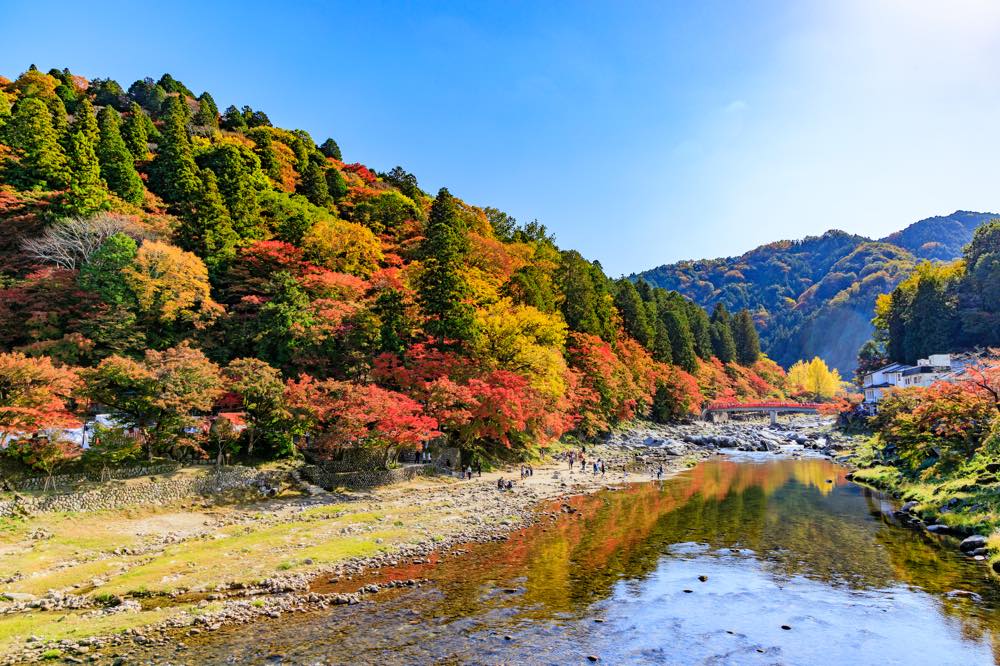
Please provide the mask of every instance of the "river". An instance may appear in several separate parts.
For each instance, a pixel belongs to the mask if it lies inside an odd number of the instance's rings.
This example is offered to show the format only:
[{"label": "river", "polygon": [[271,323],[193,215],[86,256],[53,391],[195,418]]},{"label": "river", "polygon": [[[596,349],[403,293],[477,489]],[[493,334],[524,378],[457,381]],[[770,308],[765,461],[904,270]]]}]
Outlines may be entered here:
[{"label": "river", "polygon": [[[421,576],[430,580],[418,589],[384,591],[361,604],[223,630],[188,640],[178,653],[132,655],[161,663],[409,664],[436,663],[584,664],[594,662],[614,664],[1000,664],[1000,588],[981,563],[973,562],[936,537],[899,526],[885,497],[845,480],[845,469],[821,458],[792,459],[750,454],[705,462],[661,483],[635,483],[626,489],[573,498],[560,514],[512,536],[509,541],[470,547],[468,553],[427,566],[380,572],[376,580]],[[954,594],[955,589],[975,593],[976,598]]]}]

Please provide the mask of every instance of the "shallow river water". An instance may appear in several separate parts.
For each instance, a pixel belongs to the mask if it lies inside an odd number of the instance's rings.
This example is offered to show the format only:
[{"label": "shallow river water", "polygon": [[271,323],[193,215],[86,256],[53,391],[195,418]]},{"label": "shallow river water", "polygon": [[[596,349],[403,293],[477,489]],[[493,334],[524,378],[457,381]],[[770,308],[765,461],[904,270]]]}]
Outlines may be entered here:
[{"label": "shallow river water", "polygon": [[[578,663],[677,664],[1000,664],[1000,590],[983,565],[962,557],[952,543],[896,525],[887,500],[844,479],[845,470],[823,459],[780,459],[750,456],[709,461],[661,483],[645,483],[570,500],[576,512],[522,531],[508,541],[472,547],[467,555],[445,559],[433,567],[381,572],[383,576],[425,576],[432,580],[420,588],[379,593],[371,602],[215,632],[181,652],[160,658],[171,663],[399,664],[436,663],[574,664]],[[979,598],[950,594],[956,590],[974,592]]]}]

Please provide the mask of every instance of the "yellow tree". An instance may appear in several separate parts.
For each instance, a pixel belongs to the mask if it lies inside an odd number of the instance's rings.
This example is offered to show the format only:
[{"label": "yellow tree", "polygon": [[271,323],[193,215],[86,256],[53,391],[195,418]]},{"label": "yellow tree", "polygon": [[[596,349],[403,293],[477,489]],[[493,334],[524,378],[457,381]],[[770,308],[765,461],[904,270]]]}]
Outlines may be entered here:
[{"label": "yellow tree", "polygon": [[815,357],[810,361],[797,361],[789,370],[787,376],[787,386],[792,394],[807,396],[814,400],[828,400],[843,392],[844,384],[837,369],[829,368],[821,358]]},{"label": "yellow tree", "polygon": [[382,254],[378,238],[368,229],[360,225],[335,219],[324,219],[316,223],[304,236],[302,243],[306,258],[319,265],[334,271],[363,276],[368,276],[375,270],[382,259]]},{"label": "yellow tree", "polygon": [[533,307],[515,304],[507,297],[476,312],[477,327],[480,333],[475,342],[477,355],[489,367],[512,371],[528,378],[533,388],[550,397],[559,397],[565,390],[565,378],[566,364],[562,353],[566,340],[567,326],[558,315],[544,313]]},{"label": "yellow tree", "polygon": [[145,314],[164,324],[170,324],[180,320],[191,320],[198,321],[211,318],[220,307],[211,299],[207,268],[200,258],[175,246],[160,242],[146,240],[140,247],[132,264],[122,272],[126,282],[135,295],[140,309]]}]

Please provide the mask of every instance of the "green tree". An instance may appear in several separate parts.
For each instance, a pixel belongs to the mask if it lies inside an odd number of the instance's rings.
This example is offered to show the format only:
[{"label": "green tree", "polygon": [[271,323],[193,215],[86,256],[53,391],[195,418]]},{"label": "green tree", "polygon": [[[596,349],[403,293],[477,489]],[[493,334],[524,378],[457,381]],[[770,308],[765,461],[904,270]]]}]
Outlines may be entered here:
[{"label": "green tree", "polygon": [[729,363],[736,360],[736,346],[733,334],[731,317],[723,303],[719,302],[716,305],[711,318],[710,331],[712,348],[714,356],[724,363]]},{"label": "green tree", "polygon": [[244,134],[253,141],[255,145],[255,153],[260,160],[262,171],[276,183],[281,183],[282,179],[281,165],[273,145],[273,140],[272,129],[260,127],[249,130]]},{"label": "green tree", "polygon": [[220,123],[223,129],[234,131],[240,131],[247,129],[247,123],[239,109],[231,104],[223,115]]},{"label": "green tree", "polygon": [[129,114],[123,122],[121,130],[122,137],[131,155],[134,160],[145,160],[149,152],[148,144],[150,139],[146,123],[148,119],[139,104],[132,102],[129,110]]},{"label": "green tree", "polygon": [[560,263],[555,275],[558,288],[563,295],[561,310],[568,326],[572,330],[597,335],[608,341],[613,341],[615,337],[613,322],[613,302],[607,290],[607,280],[598,264],[588,262],[575,250],[561,252]]},{"label": "green tree", "polygon": [[702,307],[692,301],[687,301],[687,316],[691,329],[694,340],[696,355],[704,360],[709,360],[713,355],[713,351],[710,327],[710,321],[708,315]]},{"label": "green tree", "polygon": [[169,73],[164,73],[156,84],[168,93],[173,93],[192,98],[196,96],[182,83],[172,77]]},{"label": "green tree", "polygon": [[141,179],[135,168],[133,158],[120,134],[118,113],[108,105],[99,112],[98,122],[100,135],[97,149],[101,175],[110,190],[129,203],[140,204],[143,199],[144,190]]},{"label": "green tree", "polygon": [[61,205],[62,212],[69,215],[86,216],[107,208],[109,203],[108,191],[101,177],[100,164],[97,157],[94,143],[85,131],[81,130],[71,134],[69,149],[70,185]]},{"label": "green tree", "polygon": [[102,300],[108,304],[130,308],[136,302],[134,296],[123,278],[123,270],[134,261],[138,247],[134,239],[120,231],[108,237],[102,244],[87,260],[80,270],[78,280],[83,289],[99,294]]},{"label": "green tree", "polygon": [[475,336],[474,308],[468,301],[470,291],[464,275],[463,259],[467,249],[467,240],[459,222],[457,204],[446,188],[441,188],[432,206],[425,239],[420,249],[422,269],[417,281],[418,301],[426,318],[425,327],[427,333],[443,342],[463,342],[472,340]]},{"label": "green tree", "polygon": [[142,107],[151,113],[155,114],[160,113],[168,97],[167,91],[155,83],[150,77],[144,79],[135,81],[130,87],[128,91],[128,96]]},{"label": "green tree", "polygon": [[1000,220],[994,220],[979,227],[975,232],[972,240],[964,251],[966,270],[961,286],[961,296],[962,300],[960,312],[965,344],[969,346],[1000,346]]},{"label": "green tree", "polygon": [[614,301],[622,320],[625,331],[647,349],[652,349],[654,340],[654,331],[647,318],[646,309],[633,282],[623,277],[617,284],[617,291]]},{"label": "green tree", "polygon": [[219,126],[218,115],[219,117],[219,110],[212,97],[208,92],[204,92],[198,97],[199,107],[198,111],[195,115],[193,120],[198,125],[217,129]]},{"label": "green tree", "polygon": [[82,132],[91,144],[96,146],[99,139],[99,129],[93,106],[88,98],[84,97],[78,104],[70,130],[70,136],[78,132]]},{"label": "green tree", "polygon": [[286,456],[294,452],[290,429],[290,415],[285,403],[284,394],[285,384],[279,370],[261,360],[253,358],[241,358],[232,360],[222,373],[229,383],[228,387],[240,396],[248,427],[246,433],[247,455],[252,456],[257,445],[262,443],[271,455]]},{"label": "green tree", "polygon": [[299,192],[303,195],[313,204],[319,206],[328,206],[333,203],[333,199],[330,195],[324,170],[321,166],[314,161],[310,160],[305,170],[302,174],[301,181],[298,187]]},{"label": "green tree", "polygon": [[197,196],[200,185],[197,166],[194,159],[192,146],[186,128],[186,108],[178,97],[169,97],[164,106],[162,138],[158,145],[157,155],[150,168],[151,185],[155,192],[178,210],[183,211],[184,207]]},{"label": "green tree", "polygon": [[380,327],[379,343],[382,352],[402,353],[412,336],[412,323],[408,315],[404,295],[397,289],[386,289],[379,294],[372,308],[379,321]]},{"label": "green tree", "polygon": [[740,365],[749,366],[755,363],[760,357],[760,346],[758,334],[752,317],[748,309],[743,309],[736,316],[733,323],[733,336],[736,348],[736,360]]},{"label": "green tree", "polygon": [[8,161],[5,170],[9,175],[7,179],[23,189],[38,187],[45,189],[59,189],[68,186],[70,175],[65,152],[59,142],[57,132],[53,127],[50,113],[43,101],[33,98],[26,98],[18,101],[6,130],[6,140],[17,156],[16,161]]},{"label": "green tree", "polygon": [[338,201],[348,194],[349,189],[345,179],[340,170],[334,167],[330,167],[325,170],[325,177],[327,182],[328,192],[335,201]]},{"label": "green tree", "polygon": [[222,200],[214,173],[208,169],[199,169],[199,178],[201,186],[198,194],[191,207],[183,217],[177,233],[180,246],[202,258],[211,271],[216,271],[234,256],[239,237],[233,229],[230,215]]},{"label": "green tree", "polygon": [[338,160],[342,160],[342,156],[340,148],[334,139],[328,138],[319,147],[320,151],[327,157],[333,158]]},{"label": "green tree", "polygon": [[695,352],[694,339],[684,313],[672,308],[669,308],[660,313],[671,343],[671,350],[672,362],[691,374],[697,370],[697,356]]},{"label": "green tree", "polygon": [[673,363],[672,344],[665,322],[661,317],[655,316],[653,328],[654,332],[654,340],[651,352],[654,359],[662,363]]},{"label": "green tree", "polygon": [[260,192],[269,188],[265,175],[261,171],[259,159],[249,148],[228,144],[216,145],[198,157],[201,165],[212,170],[217,178],[219,192],[229,212],[233,229],[241,239],[259,239],[267,235],[260,222]]}]

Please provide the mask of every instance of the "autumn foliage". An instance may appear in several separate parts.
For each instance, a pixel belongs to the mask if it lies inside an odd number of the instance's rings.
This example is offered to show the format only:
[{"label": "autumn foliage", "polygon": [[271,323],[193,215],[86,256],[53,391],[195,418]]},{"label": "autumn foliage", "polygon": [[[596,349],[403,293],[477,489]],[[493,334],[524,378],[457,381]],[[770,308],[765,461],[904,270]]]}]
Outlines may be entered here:
[{"label": "autumn foliage", "polygon": [[[208,94],[195,97],[173,77],[138,81],[113,100],[98,96],[115,82],[92,89],[68,71],[29,69],[14,81],[0,80],[0,416],[0,443],[35,441],[31,466],[76,456],[47,434],[101,412],[112,418],[95,449],[118,461],[140,450],[146,457],[203,458],[231,447],[247,458],[305,453],[319,460],[356,447],[378,450],[388,465],[401,452],[438,440],[485,457],[526,457],[567,433],[589,438],[632,418],[681,419],[697,414],[707,400],[722,397],[754,399],[782,393],[783,371],[750,348],[757,338],[749,312],[714,322],[692,301],[646,284],[608,278],[599,264],[563,248],[538,220],[522,224],[500,210],[469,205],[443,188],[432,196],[401,166],[382,174],[358,162],[345,162],[333,138],[317,145],[306,131],[275,128],[263,111],[231,106],[221,116]],[[240,430],[218,424],[220,413],[240,413]],[[100,145],[88,145],[91,124]]]}]

